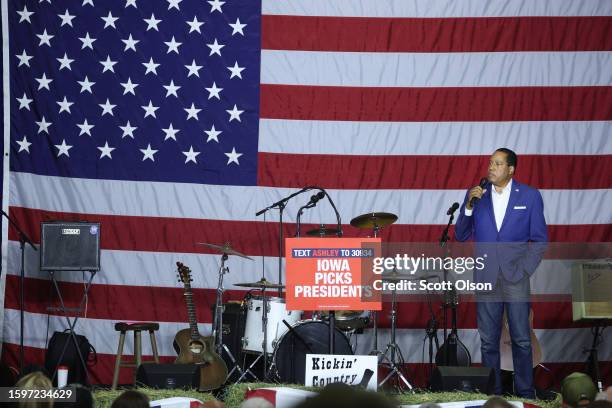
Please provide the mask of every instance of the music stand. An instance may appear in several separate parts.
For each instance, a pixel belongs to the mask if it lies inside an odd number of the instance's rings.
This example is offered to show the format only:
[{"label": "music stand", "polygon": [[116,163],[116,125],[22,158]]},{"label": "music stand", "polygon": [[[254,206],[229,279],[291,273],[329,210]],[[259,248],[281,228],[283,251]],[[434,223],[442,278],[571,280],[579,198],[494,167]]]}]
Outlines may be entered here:
[{"label": "music stand", "polygon": [[[77,323],[90,289],[93,278],[100,269],[100,224],[85,222],[41,222],[41,254],[40,269],[48,272],[60,302],[60,307],[47,307],[48,312],[61,312],[66,321],[68,328],[69,337],[65,339],[58,361],[58,365],[54,369],[51,379],[53,381],[68,347],[69,339],[72,339],[74,345],[85,375],[85,382],[88,383],[88,374],[86,362],[81,352],[74,329]],[[79,305],[75,308],[66,307],[60,288],[56,279],[57,271],[74,271],[89,272],[90,276],[85,284]],[[70,312],[75,313],[74,317],[69,316]]]}]

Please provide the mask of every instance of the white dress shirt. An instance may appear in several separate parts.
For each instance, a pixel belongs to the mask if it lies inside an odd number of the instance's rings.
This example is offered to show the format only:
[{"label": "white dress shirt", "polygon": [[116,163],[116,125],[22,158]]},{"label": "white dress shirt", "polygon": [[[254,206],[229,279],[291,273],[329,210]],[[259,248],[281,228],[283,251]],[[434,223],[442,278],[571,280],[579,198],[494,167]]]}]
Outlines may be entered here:
[{"label": "white dress shirt", "polygon": [[[502,225],[509,201],[512,184],[512,180],[511,178],[507,184],[499,194],[493,185],[492,186],[491,196],[493,207],[494,215],[498,232]],[[465,216],[471,216],[473,212],[473,209],[471,210],[466,207],[464,211]]]}]

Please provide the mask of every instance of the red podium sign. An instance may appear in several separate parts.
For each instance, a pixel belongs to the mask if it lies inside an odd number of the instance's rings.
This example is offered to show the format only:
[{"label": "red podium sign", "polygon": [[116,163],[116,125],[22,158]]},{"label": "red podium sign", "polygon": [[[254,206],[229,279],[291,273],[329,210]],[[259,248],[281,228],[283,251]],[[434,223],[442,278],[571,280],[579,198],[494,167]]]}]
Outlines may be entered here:
[{"label": "red podium sign", "polygon": [[372,289],[369,281],[372,277],[371,266],[374,258],[380,256],[380,238],[286,238],[286,305],[288,310],[382,310],[382,305],[378,296]]}]

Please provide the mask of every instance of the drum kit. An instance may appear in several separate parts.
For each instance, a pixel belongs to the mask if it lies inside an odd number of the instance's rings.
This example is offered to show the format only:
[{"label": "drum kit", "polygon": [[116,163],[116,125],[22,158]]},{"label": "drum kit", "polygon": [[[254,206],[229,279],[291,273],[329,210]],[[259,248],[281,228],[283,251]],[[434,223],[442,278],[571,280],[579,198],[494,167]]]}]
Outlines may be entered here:
[{"label": "drum kit", "polygon": [[[197,243],[222,254],[213,322],[213,336],[217,353],[221,356],[224,351],[233,365],[227,378],[237,371],[239,376],[236,382],[240,382],[250,376],[252,380],[275,380],[284,383],[304,383],[306,354],[328,354],[330,350],[330,339],[333,339],[333,353],[339,355],[354,355],[354,350],[350,340],[351,336],[361,333],[372,321],[374,337],[374,349],[370,354],[379,356],[379,364],[385,364],[390,371],[380,384],[381,386],[395,375],[407,387],[412,390],[412,386],[399,369],[403,360],[401,351],[395,340],[396,322],[396,310],[395,293],[393,293],[391,316],[391,339],[384,352],[379,351],[377,342],[378,332],[376,311],[337,311],[330,313],[312,313],[312,317],[306,318],[304,311],[287,311],[285,305],[285,299],[280,296],[272,296],[267,290],[278,290],[280,295],[286,286],[271,282],[264,278],[254,282],[235,283],[234,286],[251,289],[242,304],[246,313],[246,321],[244,335],[242,339],[242,352],[256,357],[248,367],[242,368],[223,341],[222,319],[223,311],[223,276],[230,271],[225,263],[230,255],[250,259],[250,257],[235,250],[228,244],[222,246],[205,243]],[[395,214],[375,212],[361,215],[350,220],[352,226],[373,231],[373,236],[377,238],[383,228],[394,223],[398,218]],[[308,237],[320,237],[337,236],[339,229],[322,226],[305,232]],[[254,367],[259,360],[263,360],[263,379],[258,378],[254,371]],[[390,273],[389,280],[397,279]]]}]

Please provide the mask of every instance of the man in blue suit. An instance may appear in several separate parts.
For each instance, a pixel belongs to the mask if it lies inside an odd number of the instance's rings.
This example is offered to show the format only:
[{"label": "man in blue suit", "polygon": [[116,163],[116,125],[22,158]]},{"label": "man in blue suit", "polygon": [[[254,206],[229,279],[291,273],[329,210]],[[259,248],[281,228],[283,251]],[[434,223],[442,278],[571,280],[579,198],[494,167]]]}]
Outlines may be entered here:
[{"label": "man in blue suit", "polygon": [[547,228],[543,212],[543,202],[540,192],[536,189],[513,180],[518,158],[511,149],[500,148],[491,155],[486,182],[469,190],[460,211],[455,228],[455,236],[458,241],[475,240],[478,255],[486,254],[485,269],[474,271],[474,281],[490,283],[494,286],[492,291],[477,294],[477,321],[481,342],[482,365],[495,369],[495,394],[501,394],[500,363],[500,344],[502,317],[505,308],[508,319],[509,330],[512,341],[515,393],[521,397],[534,398],[532,355],[529,318],[529,298],[530,292],[529,279],[539,265],[548,240]]}]

